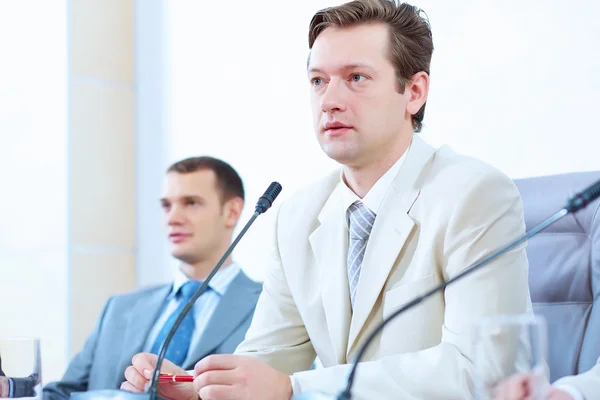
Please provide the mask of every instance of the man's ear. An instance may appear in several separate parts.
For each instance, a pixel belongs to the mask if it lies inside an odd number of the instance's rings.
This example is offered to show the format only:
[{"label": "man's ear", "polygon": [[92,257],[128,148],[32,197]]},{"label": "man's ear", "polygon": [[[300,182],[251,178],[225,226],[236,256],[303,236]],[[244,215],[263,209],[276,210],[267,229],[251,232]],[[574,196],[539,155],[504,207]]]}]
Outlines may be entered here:
[{"label": "man's ear", "polygon": [[415,115],[423,106],[427,100],[429,87],[429,75],[425,72],[418,72],[412,76],[409,82],[406,83],[405,92],[409,94],[409,100],[407,104],[407,110],[411,115]]},{"label": "man's ear", "polygon": [[226,223],[226,227],[232,229],[236,226],[243,210],[244,205],[244,201],[239,197],[235,197],[226,201],[224,205],[224,212]]}]

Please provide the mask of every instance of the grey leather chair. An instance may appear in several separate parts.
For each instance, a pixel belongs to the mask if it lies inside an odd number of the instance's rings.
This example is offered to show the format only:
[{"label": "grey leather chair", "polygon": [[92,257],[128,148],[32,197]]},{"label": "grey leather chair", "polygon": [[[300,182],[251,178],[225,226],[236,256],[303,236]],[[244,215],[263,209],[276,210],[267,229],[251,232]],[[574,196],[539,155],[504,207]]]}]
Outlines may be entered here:
[{"label": "grey leather chair", "polygon": [[[600,356],[600,199],[575,214],[564,217],[528,241],[527,248],[529,263],[529,283],[535,313],[546,318],[548,325],[550,380],[555,380],[566,375],[575,375],[589,370]],[[600,171],[526,178],[515,180],[523,201],[527,231],[559,210],[572,195],[600,179]]]}]

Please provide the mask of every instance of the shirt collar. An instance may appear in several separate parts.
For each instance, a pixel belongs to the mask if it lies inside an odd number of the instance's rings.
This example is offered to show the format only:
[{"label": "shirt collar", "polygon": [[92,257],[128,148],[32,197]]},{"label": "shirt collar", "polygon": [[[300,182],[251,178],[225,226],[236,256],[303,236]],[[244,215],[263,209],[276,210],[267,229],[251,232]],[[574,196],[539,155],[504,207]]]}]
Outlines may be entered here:
[{"label": "shirt collar", "polygon": [[[209,283],[208,287],[220,295],[223,296],[229,285],[238,274],[240,272],[240,268],[235,262],[226,266],[222,266]],[[180,268],[176,268],[174,274],[173,287],[169,297],[174,296],[184,284],[190,280],[181,270]]]},{"label": "shirt collar", "polygon": [[410,144],[407,149],[397,161],[382,175],[368,192],[363,199],[359,198],[347,185],[344,179],[343,170],[340,173],[340,183],[342,187],[342,193],[343,209],[347,210],[350,205],[359,200],[368,208],[377,215],[380,206],[387,192],[391,186],[403,163],[410,148]]}]

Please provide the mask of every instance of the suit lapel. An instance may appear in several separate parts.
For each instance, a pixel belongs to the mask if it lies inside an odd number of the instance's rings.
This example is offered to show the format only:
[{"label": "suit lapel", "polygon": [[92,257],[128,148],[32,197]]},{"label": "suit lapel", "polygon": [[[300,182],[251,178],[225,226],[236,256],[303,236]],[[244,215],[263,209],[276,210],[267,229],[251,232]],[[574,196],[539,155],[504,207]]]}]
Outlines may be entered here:
[{"label": "suit lapel", "polygon": [[166,285],[152,292],[150,296],[140,296],[129,312],[128,320],[124,330],[125,336],[121,350],[117,356],[121,357],[117,374],[125,370],[125,368],[131,364],[131,358],[136,354],[142,351],[149,333],[159,314],[166,299],[172,288],[172,285]]},{"label": "suit lapel", "polygon": [[365,253],[356,294],[355,306],[351,322],[347,354],[351,353],[380,294],[383,287],[415,224],[408,214],[420,191],[420,185],[417,181],[425,167],[434,153],[434,149],[415,135],[409,151],[404,162],[383,200],[378,212]]},{"label": "suit lapel", "polygon": [[233,280],[220,300],[207,325],[203,331],[202,335],[196,346],[188,352],[186,359],[183,364],[184,368],[188,369],[192,369],[197,361],[203,358],[220,345],[241,323],[252,311],[255,306],[258,293],[251,280],[241,271]]},{"label": "suit lapel", "polygon": [[341,208],[342,201],[340,189],[337,185],[322,209],[318,217],[320,224],[309,237],[310,244],[318,267],[321,273],[321,293],[329,335],[336,359],[339,364],[345,363],[345,352],[347,345],[351,314],[346,262],[346,256],[348,241],[344,225],[344,212]]}]

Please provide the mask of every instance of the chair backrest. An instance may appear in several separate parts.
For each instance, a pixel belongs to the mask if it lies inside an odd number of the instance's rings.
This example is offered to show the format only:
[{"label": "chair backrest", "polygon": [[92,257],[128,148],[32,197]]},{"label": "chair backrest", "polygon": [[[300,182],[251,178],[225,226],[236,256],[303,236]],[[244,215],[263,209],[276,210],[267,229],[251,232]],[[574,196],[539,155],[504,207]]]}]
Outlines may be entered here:
[{"label": "chair backrest", "polygon": [[[547,321],[549,345],[548,360],[551,382],[566,375],[573,375],[587,371],[595,364],[600,354],[600,200],[597,200],[578,212],[564,217],[529,240],[527,247],[529,262],[529,284],[535,313],[544,316]],[[523,201],[527,231],[562,208],[571,196],[600,179],[600,171],[595,171],[519,179],[515,180]]]}]

